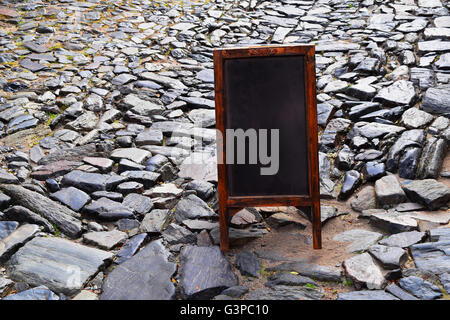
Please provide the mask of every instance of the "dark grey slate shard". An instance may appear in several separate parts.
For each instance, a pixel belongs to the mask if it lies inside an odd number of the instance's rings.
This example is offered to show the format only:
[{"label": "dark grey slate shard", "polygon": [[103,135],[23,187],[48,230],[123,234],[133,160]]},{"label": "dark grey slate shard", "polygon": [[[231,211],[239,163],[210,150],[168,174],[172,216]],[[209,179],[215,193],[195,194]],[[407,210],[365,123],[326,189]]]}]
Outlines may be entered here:
[{"label": "dark grey slate shard", "polygon": [[323,293],[315,288],[279,285],[272,288],[264,288],[250,291],[246,297],[246,300],[318,300],[323,297]]},{"label": "dark grey slate shard", "polygon": [[286,262],[273,267],[269,267],[264,270],[269,271],[292,271],[297,272],[301,275],[307,277],[316,279],[320,281],[330,281],[341,282],[341,271],[339,268],[335,268],[323,266],[301,262]]},{"label": "dark grey slate shard", "polygon": [[[247,240],[261,237],[268,233],[265,225],[260,223],[255,223],[244,229],[229,228],[229,236],[230,242],[234,242],[243,241]],[[216,229],[211,230],[210,234],[213,239],[214,244],[219,244],[220,240],[220,232],[219,228],[214,228]]]},{"label": "dark grey slate shard", "polygon": [[447,143],[444,138],[430,137],[424,147],[418,164],[417,173],[417,178],[421,179],[428,178],[438,178],[445,157],[447,153]]},{"label": "dark grey slate shard", "polygon": [[430,113],[443,115],[449,118],[450,116],[450,94],[448,89],[432,88],[428,88],[422,100],[421,109],[425,111]]},{"label": "dark grey slate shard", "polygon": [[86,144],[86,145],[67,148],[56,149],[52,150],[49,154],[41,158],[38,163],[40,165],[45,165],[54,162],[62,160],[78,161],[81,162],[83,158],[88,156],[91,157],[101,157],[105,156],[105,151],[97,150],[98,146],[94,144]]},{"label": "dark grey slate shard", "polygon": [[409,292],[418,298],[425,300],[431,300],[436,299],[442,297],[442,293],[439,287],[433,284],[418,277],[412,276],[400,279],[399,284],[400,287]]},{"label": "dark grey slate shard", "polygon": [[362,181],[361,176],[359,172],[355,170],[351,170],[346,172],[345,178],[340,192],[338,196],[339,200],[345,200],[351,196],[352,194],[361,183]]},{"label": "dark grey slate shard", "polygon": [[156,240],[147,245],[143,248],[135,255],[118,266],[107,276],[102,287],[103,292],[100,297],[101,300],[171,300],[175,298],[175,287],[171,281],[171,278],[177,269],[176,264],[168,261],[169,253],[160,240]]},{"label": "dark grey slate shard", "polygon": [[236,286],[225,289],[221,294],[222,295],[226,295],[233,298],[239,298],[241,297],[249,291],[249,288],[245,286]]},{"label": "dark grey slate shard", "polygon": [[308,277],[303,276],[286,272],[278,272],[268,277],[268,280],[265,284],[265,286],[270,287],[279,286],[277,285],[292,286],[301,286],[309,284],[315,285],[316,283],[314,280]]},{"label": "dark grey slate shard", "polygon": [[24,245],[27,242],[33,238],[40,230],[39,226],[32,224],[24,224],[13,231],[7,236],[0,241],[0,262],[2,263],[8,260],[11,255],[15,253],[17,249]]},{"label": "dark grey slate shard", "polygon": [[435,274],[450,273],[450,239],[444,237],[443,241],[427,243],[416,244],[411,247],[411,253],[417,268],[421,270],[428,271]]},{"label": "dark grey slate shard", "polygon": [[237,276],[232,272],[230,264],[222,254],[218,246],[208,247],[198,247],[190,245],[182,248],[180,255],[180,267],[179,271],[180,279],[179,283],[181,296],[185,299],[210,299],[229,287],[238,286],[238,281]]},{"label": "dark grey slate shard", "polygon": [[143,184],[145,189],[148,189],[154,186],[160,177],[161,175],[157,173],[146,171],[126,171],[121,173],[121,176],[126,178],[132,181],[135,181]]},{"label": "dark grey slate shard", "polygon": [[444,273],[439,276],[439,281],[440,279],[441,284],[444,288],[447,293],[450,293],[450,273]]},{"label": "dark grey slate shard", "polygon": [[167,227],[162,233],[162,235],[164,239],[168,243],[172,245],[182,243],[195,243],[197,238],[196,239],[196,235],[187,229],[177,224],[173,223],[172,223],[167,226]]},{"label": "dark grey slate shard", "polygon": [[8,204],[9,205],[11,198],[5,194],[1,193],[0,194],[0,210],[3,209],[7,208]]},{"label": "dark grey slate shard", "polygon": [[22,281],[35,286],[44,285],[56,293],[63,293],[66,295],[71,295],[77,293],[87,282],[93,276],[112,259],[113,254],[108,252],[97,249],[84,246],[65,239],[49,237],[37,237],[32,240],[14,254],[6,265],[8,277],[15,281]]},{"label": "dark grey slate shard", "polygon": [[19,225],[19,223],[15,221],[0,221],[0,240],[4,239],[5,238],[15,230],[16,230]]},{"label": "dark grey slate shard", "polygon": [[204,200],[205,201],[209,199],[212,195],[214,191],[214,185],[206,181],[202,180],[192,180],[186,185],[185,189],[188,190],[195,190],[198,197]]},{"label": "dark grey slate shard", "polygon": [[375,182],[375,190],[377,201],[381,206],[386,205],[393,205],[401,203],[406,201],[406,196],[397,179],[394,175],[386,175]]},{"label": "dark grey slate shard", "polygon": [[84,172],[85,171],[74,170],[64,176],[61,182],[62,186],[72,186],[82,190],[89,193],[97,191],[102,191],[106,190],[106,183],[109,176],[101,174]]},{"label": "dark grey slate shard", "polygon": [[[139,227],[140,232],[155,233],[161,233],[167,222],[169,220],[170,214],[169,210],[156,209],[146,214],[141,223],[140,228]],[[171,238],[169,234],[171,233],[171,227],[168,232],[170,233],[165,236]],[[185,234],[188,235],[187,231]],[[179,231],[182,233],[184,232]]]},{"label": "dark grey slate shard", "polygon": [[419,299],[405,291],[395,284],[391,284],[384,289],[401,300],[419,300]]},{"label": "dark grey slate shard", "polygon": [[243,251],[245,252],[240,252],[236,255],[236,259],[235,263],[236,267],[240,270],[241,274],[244,276],[258,277],[260,272],[261,266],[261,265],[257,257],[254,253],[247,251]]},{"label": "dark grey slate shard", "polygon": [[78,211],[86,205],[91,199],[88,194],[74,187],[67,187],[69,188],[64,188],[52,194],[51,193],[51,197],[57,200],[66,205],[74,211]]},{"label": "dark grey slate shard", "polygon": [[446,205],[449,200],[450,202],[450,189],[444,184],[433,179],[426,179],[422,180],[416,180],[409,183],[405,183],[403,186],[403,190],[404,190],[409,199],[423,204],[432,210],[438,209],[442,206]]},{"label": "dark grey slate shard", "polygon": [[36,192],[26,189],[21,186],[9,185],[0,185],[0,189],[10,196],[14,200],[16,204],[20,205],[38,214],[52,223],[63,233],[70,237],[75,238],[81,233],[81,221],[78,220],[79,214],[64,206]]},{"label": "dark grey slate shard", "polygon": [[126,218],[135,218],[132,210],[120,203],[103,197],[99,199],[94,201],[84,207],[82,211],[84,215],[85,214],[92,215],[105,220],[112,220],[112,221],[121,219]]},{"label": "dark grey slate shard", "polygon": [[142,195],[135,193],[130,193],[123,199],[122,203],[124,206],[129,208],[139,215],[143,215],[149,212],[153,209],[154,205],[151,199]]},{"label": "dark grey slate shard", "polygon": [[148,234],[142,233],[141,233],[127,240],[125,244],[122,247],[117,253],[116,255],[117,259],[114,262],[117,264],[121,264],[133,256],[139,248],[144,241],[147,235]]},{"label": "dark grey slate shard", "polygon": [[344,293],[340,293],[338,296],[337,300],[399,300],[399,299],[392,295],[382,290],[363,290],[359,291],[356,291]]},{"label": "dark grey slate shard", "polygon": [[42,285],[28,290],[22,291],[22,292],[10,295],[2,299],[3,300],[60,300],[60,297],[46,287],[46,286]]},{"label": "dark grey slate shard", "polygon": [[[54,232],[53,226],[44,218],[28,209],[24,207],[20,206],[12,206],[4,211],[4,219],[7,220],[29,223],[38,225],[43,226],[46,232]],[[0,239],[2,238],[0,234]],[[12,223],[14,222],[9,222]]]},{"label": "dark grey slate shard", "polygon": [[374,245],[369,248],[369,253],[377,259],[382,264],[385,269],[396,269],[402,266],[408,259],[408,255],[406,251],[398,247],[391,247],[380,245]]},{"label": "dark grey slate shard", "polygon": [[430,238],[431,242],[433,242],[450,239],[450,228],[446,227],[448,228],[443,227],[445,228],[438,228],[432,229],[428,232],[430,233]]},{"label": "dark grey slate shard", "polygon": [[387,238],[380,241],[379,244],[388,246],[393,247],[397,247],[406,248],[417,243],[422,241],[425,238],[426,234],[425,232],[413,231],[409,232],[398,233],[393,235],[392,235]]},{"label": "dark grey slate shard", "polygon": [[362,289],[360,288],[366,287],[369,289],[382,289],[385,283],[385,279],[380,269],[368,252],[366,252],[347,259],[343,263],[347,276],[352,279],[357,289]]},{"label": "dark grey slate shard", "polygon": [[214,212],[203,200],[196,196],[192,194],[184,198],[179,201],[176,207],[175,216],[176,221],[180,223],[184,220],[188,219],[207,218],[214,216],[215,214]]}]

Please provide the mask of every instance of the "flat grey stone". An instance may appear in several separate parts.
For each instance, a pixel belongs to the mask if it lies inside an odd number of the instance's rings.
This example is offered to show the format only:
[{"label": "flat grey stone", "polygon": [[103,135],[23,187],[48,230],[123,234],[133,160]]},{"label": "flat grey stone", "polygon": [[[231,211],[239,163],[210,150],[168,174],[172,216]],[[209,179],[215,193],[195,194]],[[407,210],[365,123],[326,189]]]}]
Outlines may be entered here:
[{"label": "flat grey stone", "polygon": [[139,229],[141,232],[154,233],[160,233],[163,231],[163,227],[166,225],[168,220],[170,216],[169,210],[165,210],[155,209],[145,215],[144,219],[142,221]]},{"label": "flat grey stone", "polygon": [[444,184],[433,179],[426,179],[420,180],[413,181],[404,185],[403,188],[410,199],[426,205],[429,209],[434,210],[438,209],[442,206],[446,204],[450,199],[450,189]]},{"label": "flat grey stone", "polygon": [[63,293],[66,295],[71,295],[77,293],[97,271],[112,259],[114,254],[97,249],[88,247],[60,238],[46,237],[48,238],[35,238],[29,242],[16,253],[12,256],[7,265],[7,271],[8,277],[15,281],[22,281],[35,286],[44,285],[56,293]]},{"label": "flat grey stone", "polygon": [[167,227],[162,233],[162,235],[165,241],[170,244],[173,245],[181,243],[192,243],[196,242],[196,235],[187,229],[174,223],[170,223]]},{"label": "flat grey stone", "polygon": [[340,268],[336,268],[307,263],[301,262],[288,262],[286,263],[282,263],[278,265],[273,267],[269,267],[264,270],[269,271],[283,271],[296,272],[303,276],[316,279],[320,281],[328,281],[341,282],[341,272]]},{"label": "flat grey stone", "polygon": [[354,281],[355,286],[360,288],[365,286],[369,289],[381,289],[385,283],[385,279],[381,272],[379,268],[375,263],[369,253],[364,253],[355,256],[344,261],[344,267],[348,276]]},{"label": "flat grey stone", "polygon": [[151,156],[151,154],[149,151],[137,148],[119,148],[121,149],[116,149],[112,152],[110,156],[111,158],[112,159],[116,161],[120,161],[120,159],[127,159],[140,164],[147,158]]},{"label": "flat grey stone", "polygon": [[358,253],[362,251],[366,250],[371,246],[377,243],[383,236],[382,234],[361,229],[353,229],[341,233],[337,235],[333,238],[334,241],[345,242],[353,242],[348,248],[348,252]]},{"label": "flat grey stone", "polygon": [[448,238],[444,238],[442,241],[427,243],[416,244],[411,247],[411,253],[415,263],[416,267],[421,270],[431,272],[437,275],[450,272],[450,241]]},{"label": "flat grey stone", "polygon": [[[38,225],[44,227],[45,232],[54,232],[54,228],[46,219],[26,208],[21,206],[12,206],[4,211],[4,220],[13,220],[10,222],[5,222],[3,223],[17,224],[15,221],[22,222]],[[0,221],[0,240],[2,237],[2,227]]]},{"label": "flat grey stone", "polygon": [[400,279],[399,286],[401,287],[415,296],[421,299],[428,300],[436,299],[442,297],[442,293],[439,288],[435,285],[418,277],[410,276],[405,278]]},{"label": "flat grey stone", "polygon": [[247,294],[246,300],[318,300],[323,297],[323,293],[315,289],[306,287],[302,287],[290,286],[279,285],[272,288],[264,288],[251,291]]},{"label": "flat grey stone", "polygon": [[82,191],[78,189],[73,187],[64,188],[52,194],[52,198],[56,199],[66,205],[70,208],[75,211],[79,211],[84,205],[90,201],[89,195]]},{"label": "flat grey stone", "polygon": [[181,294],[184,299],[210,299],[228,288],[238,285],[238,280],[236,275],[232,272],[230,264],[225,258],[221,252],[218,246],[210,247],[185,246],[181,251],[180,256],[180,267],[179,271],[180,279],[179,285]]},{"label": "flat grey stone", "polygon": [[395,284],[391,284],[384,289],[401,300],[420,300],[417,298],[405,291]]},{"label": "flat grey stone", "polygon": [[46,287],[46,286],[42,285],[28,290],[22,291],[22,292],[10,295],[2,299],[3,300],[32,300],[30,301],[37,300],[60,300],[60,297]]},{"label": "flat grey stone", "polygon": [[85,243],[93,245],[105,250],[109,250],[124,242],[128,238],[127,233],[116,230],[110,231],[90,232],[83,235],[83,240]]},{"label": "flat grey stone", "polygon": [[26,189],[21,186],[9,185],[0,185],[0,189],[14,199],[15,203],[24,207],[38,214],[50,222],[55,224],[56,227],[63,233],[70,237],[75,238],[81,233],[81,221],[78,220],[79,214],[64,206],[36,192]]},{"label": "flat grey stone", "polygon": [[13,231],[8,235],[0,241],[0,262],[4,262],[21,246],[34,237],[36,233],[40,230],[39,226],[32,224],[26,224],[19,227]]},{"label": "flat grey stone", "polygon": [[337,300],[399,300],[399,299],[392,295],[382,290],[362,290],[360,291],[356,291],[344,293],[340,293]]},{"label": "flat grey stone", "polygon": [[422,241],[425,238],[426,234],[425,232],[411,231],[412,232],[407,232],[399,233],[392,235],[387,238],[380,241],[379,244],[394,247],[406,248],[417,243]]},{"label": "flat grey stone", "polygon": [[106,278],[102,287],[103,291],[99,300],[171,300],[175,298],[175,287],[171,281],[172,276],[176,270],[176,264],[168,261],[169,252],[162,244],[160,240],[156,240],[147,245],[135,255],[115,268]]},{"label": "flat grey stone", "polygon": [[247,251],[237,253],[235,263],[236,267],[240,270],[240,273],[244,276],[258,277],[260,272],[261,266],[261,265],[258,259],[254,253]]},{"label": "flat grey stone", "polygon": [[378,202],[381,206],[386,205],[393,205],[401,203],[406,201],[406,196],[397,179],[394,175],[387,175],[376,181],[375,185],[375,189],[376,197]]},{"label": "flat grey stone", "polygon": [[369,253],[379,261],[380,261],[385,269],[396,269],[400,267],[407,261],[408,255],[406,251],[398,247],[391,247],[380,245],[374,245],[369,248]]},{"label": "flat grey stone", "polygon": [[104,197],[99,199],[91,202],[91,203],[84,207],[83,212],[85,214],[92,215],[105,220],[113,220],[111,221],[118,220],[124,218],[135,218],[132,210],[120,203],[109,199]]},{"label": "flat grey stone", "polygon": [[180,223],[187,219],[207,218],[212,217],[216,215],[212,209],[201,199],[194,195],[189,195],[179,201],[176,207],[175,216],[176,221]]},{"label": "flat grey stone", "polygon": [[19,224],[18,222],[14,221],[0,221],[0,240],[4,239],[5,238],[15,230],[18,228]]}]

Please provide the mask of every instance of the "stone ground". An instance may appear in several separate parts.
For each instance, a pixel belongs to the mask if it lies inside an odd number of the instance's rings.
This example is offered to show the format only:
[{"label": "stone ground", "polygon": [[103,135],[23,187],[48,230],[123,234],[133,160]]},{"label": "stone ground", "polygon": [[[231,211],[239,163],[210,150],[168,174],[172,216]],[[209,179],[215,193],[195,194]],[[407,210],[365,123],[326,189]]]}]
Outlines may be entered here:
[{"label": "stone ground", "polygon": [[[342,0],[226,1],[147,1],[1,0],[0,13],[0,298],[9,299],[392,299],[413,300],[448,299],[450,290],[449,158],[450,125],[450,2],[441,0],[346,1]],[[217,178],[215,158],[214,84],[212,50],[218,47],[285,43],[315,43],[316,60],[323,236],[323,250],[312,250],[311,226],[306,213],[294,208],[246,208],[233,218],[231,233],[234,249],[224,255],[218,250]],[[205,164],[193,166],[188,160],[201,155]]]}]

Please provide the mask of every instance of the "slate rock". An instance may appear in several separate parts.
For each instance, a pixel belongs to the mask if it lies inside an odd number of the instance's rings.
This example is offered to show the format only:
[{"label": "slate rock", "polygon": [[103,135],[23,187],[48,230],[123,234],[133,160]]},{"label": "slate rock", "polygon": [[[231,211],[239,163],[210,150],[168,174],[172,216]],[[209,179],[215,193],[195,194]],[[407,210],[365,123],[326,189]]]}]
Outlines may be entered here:
[{"label": "slate rock", "polygon": [[423,204],[432,210],[438,209],[442,206],[446,205],[450,198],[450,189],[444,184],[433,179],[425,179],[423,180],[416,180],[406,184],[404,184],[403,188],[407,195],[410,200],[416,201]]},{"label": "slate rock", "polygon": [[319,280],[320,281],[326,281],[341,282],[341,272],[340,268],[336,268],[307,263],[301,262],[286,262],[275,266],[265,268],[266,271],[281,271],[296,272],[303,276]]},{"label": "slate rock", "polygon": [[347,274],[354,282],[354,283],[357,288],[361,288],[365,286],[369,289],[381,289],[385,283],[385,279],[382,274],[380,269],[375,263],[369,253],[362,253],[364,254],[357,255],[346,260],[345,260],[343,264]]},{"label": "slate rock", "polygon": [[225,289],[221,294],[221,295],[225,295],[234,298],[239,298],[241,297],[249,291],[249,288],[245,286],[235,286]]},{"label": "slate rock", "polygon": [[[229,238],[231,243],[236,242],[243,242],[252,239],[261,237],[268,233],[268,232],[264,224],[256,223],[244,229],[229,228]],[[220,244],[220,232],[219,228],[214,228],[210,233],[214,244]]]},{"label": "slate rock", "polygon": [[51,193],[51,197],[61,202],[66,205],[70,208],[75,211],[79,211],[84,205],[90,201],[89,195],[82,191],[76,188],[72,187],[67,187],[69,188],[64,188],[52,194]]},{"label": "slate rock", "polygon": [[144,247],[135,255],[119,265],[107,276],[103,284],[100,300],[171,300],[175,298],[175,287],[171,281],[171,278],[176,270],[176,264],[168,261],[169,253],[159,240],[155,240]]},{"label": "slate rock", "polygon": [[15,281],[23,281],[35,286],[44,285],[56,293],[62,293],[66,295],[71,295],[77,293],[87,282],[93,276],[112,259],[113,254],[97,249],[88,247],[60,238],[46,237],[38,237],[29,242],[16,253],[11,258],[7,264],[7,270],[8,277]]},{"label": "slate rock", "polygon": [[268,277],[267,281],[264,286],[270,287],[279,286],[277,285],[292,286],[303,286],[309,284],[316,285],[315,281],[310,278],[295,274],[286,272],[278,272]]},{"label": "slate rock", "polygon": [[358,212],[361,212],[368,209],[375,209],[377,205],[376,200],[376,195],[375,190],[373,186],[366,186],[360,190],[351,200],[350,204],[352,209]]},{"label": "slate rock", "polygon": [[389,285],[384,289],[389,293],[390,293],[395,296],[401,300],[420,300],[415,297],[402,289],[394,283]]},{"label": "slate rock", "polygon": [[406,251],[398,247],[389,247],[381,245],[374,245],[369,248],[369,253],[379,261],[380,261],[385,269],[395,269],[400,267],[408,260],[408,255]]},{"label": "slate rock", "polygon": [[441,241],[428,243],[424,243],[416,244],[410,247],[412,256],[414,260],[416,267],[421,270],[431,272],[437,275],[450,272],[450,257],[449,253],[450,247],[450,240],[445,238]]},{"label": "slate rock", "polygon": [[15,230],[18,228],[19,224],[18,222],[14,221],[0,221],[0,240],[4,239],[5,238]]},{"label": "slate rock", "polygon": [[137,251],[141,245],[144,241],[147,235],[145,233],[141,233],[134,236],[126,241],[125,243],[117,253],[116,255],[117,259],[114,261],[116,264],[120,264],[124,262],[133,256]]},{"label": "slate rock", "polygon": [[261,265],[258,259],[254,253],[248,251],[244,251],[237,254],[235,263],[236,267],[240,270],[241,274],[244,276],[258,277],[261,267]]},{"label": "slate rock", "polygon": [[214,191],[214,185],[206,181],[200,180],[191,180],[185,187],[186,190],[195,190],[198,197],[205,201],[209,199],[212,195]]},{"label": "slate rock", "polygon": [[442,297],[442,293],[439,288],[435,285],[418,277],[412,276],[400,279],[399,284],[400,287],[417,297],[424,300],[431,300],[436,299]]},{"label": "slate rock", "polygon": [[180,278],[179,283],[181,296],[185,299],[210,299],[230,287],[238,286],[238,279],[231,269],[230,263],[225,259],[218,246],[208,247],[185,246],[181,251],[180,256],[180,267],[179,272]]},{"label": "slate rock", "polygon": [[116,230],[110,231],[90,232],[83,234],[83,240],[85,243],[93,245],[105,250],[110,250],[118,245],[123,243],[128,237],[126,233]]},{"label": "slate rock", "polygon": [[430,137],[422,150],[422,154],[419,162],[417,166],[417,178],[421,179],[430,178],[438,178],[444,159],[447,153],[447,142],[442,138]]},{"label": "slate rock", "polygon": [[388,87],[382,88],[374,98],[374,101],[379,101],[385,104],[390,105],[412,105],[416,99],[416,95],[413,83],[409,81],[403,80],[398,80]]},{"label": "slate rock", "polygon": [[144,215],[149,212],[154,208],[154,205],[150,198],[136,193],[131,193],[126,196],[122,202],[124,206],[129,208],[139,215]]},{"label": "slate rock", "polygon": [[425,238],[426,234],[425,232],[413,231],[409,232],[398,233],[393,235],[392,235],[387,238],[383,239],[379,242],[379,244],[387,246],[394,247],[406,248],[417,243],[422,241]]},{"label": "slate rock", "polygon": [[413,218],[406,215],[402,215],[397,213],[385,212],[379,212],[371,215],[369,222],[373,225],[387,232],[392,234],[413,231],[418,229],[418,225],[417,221]]},{"label": "slate rock", "polygon": [[392,295],[382,290],[363,290],[359,291],[356,291],[343,293],[339,293],[338,296],[337,300],[399,300],[399,299]]},{"label": "slate rock", "polygon": [[145,215],[144,219],[142,221],[139,229],[141,232],[154,233],[161,233],[163,230],[163,228],[166,224],[170,216],[169,210],[167,210],[155,209]]},{"label": "slate rock", "polygon": [[450,116],[450,95],[449,90],[436,88],[428,88],[424,95],[422,100],[421,109],[427,112],[434,114],[445,115],[448,119]]},{"label": "slate rock", "polygon": [[14,200],[17,205],[20,205],[38,214],[53,224],[63,233],[70,237],[75,238],[81,233],[81,223],[77,218],[79,214],[64,206],[36,192],[24,188],[20,186],[6,185],[0,185],[0,189],[10,196]]},{"label": "slate rock", "polygon": [[371,246],[377,243],[383,236],[382,234],[375,232],[365,230],[361,229],[353,229],[341,233],[337,235],[333,238],[334,241],[343,242],[352,242],[348,248],[348,252],[358,253],[358,252],[366,250]]},{"label": "slate rock", "polygon": [[184,220],[188,219],[207,218],[211,217],[215,215],[214,211],[202,200],[198,197],[194,195],[189,195],[179,201],[176,207],[175,216],[176,221],[181,223]]},{"label": "slate rock", "polygon": [[84,207],[82,211],[84,215],[85,214],[92,215],[105,220],[113,220],[111,221],[118,220],[124,218],[135,218],[132,210],[120,203],[109,199],[104,197],[100,198],[100,199],[93,201],[89,204]]},{"label": "slate rock", "polygon": [[341,190],[339,194],[338,199],[343,200],[347,200],[345,199],[349,198],[354,191],[361,183],[361,177],[359,172],[355,170],[349,170],[351,171],[347,171],[342,186]]},{"label": "slate rock", "polygon": [[194,234],[185,228],[174,223],[170,223],[167,227],[162,233],[162,235],[165,241],[170,244],[173,245],[181,243],[192,243],[196,242],[196,238],[195,234]]},{"label": "slate rock", "polygon": [[318,300],[323,297],[323,293],[316,289],[311,288],[307,287],[287,286],[280,285],[270,288],[264,288],[250,291],[246,297],[246,300]]},{"label": "slate rock", "polygon": [[3,300],[27,300],[31,301],[36,300],[60,300],[60,297],[46,287],[46,286],[42,285],[28,290],[22,291],[22,292],[10,295],[2,299]]},{"label": "slate rock", "polygon": [[[4,219],[13,221],[15,222],[7,222],[10,223],[17,223],[14,221],[23,222],[38,225],[44,227],[45,232],[54,232],[54,228],[46,219],[26,208],[21,206],[12,206],[4,211]],[[0,230],[0,240],[2,237]],[[1,230],[1,226],[0,229]]]},{"label": "slate rock", "polygon": [[375,190],[377,201],[381,206],[386,205],[393,205],[401,203],[406,201],[406,196],[397,179],[394,175],[387,175],[376,181],[375,186]]}]

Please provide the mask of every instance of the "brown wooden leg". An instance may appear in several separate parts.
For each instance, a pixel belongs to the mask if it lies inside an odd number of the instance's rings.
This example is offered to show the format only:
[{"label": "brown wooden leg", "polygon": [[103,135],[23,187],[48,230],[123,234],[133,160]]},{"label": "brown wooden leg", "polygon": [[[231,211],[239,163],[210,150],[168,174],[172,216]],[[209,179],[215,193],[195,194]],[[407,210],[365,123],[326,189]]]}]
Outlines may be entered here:
[{"label": "brown wooden leg", "polygon": [[224,252],[229,251],[229,218],[228,209],[224,206],[220,206],[219,211],[219,216],[220,238],[220,250]]},{"label": "brown wooden leg", "polygon": [[313,237],[313,248],[316,249],[320,249],[322,248],[321,229],[321,223],[320,206],[320,202],[318,201],[313,201],[312,210],[312,217]]}]

